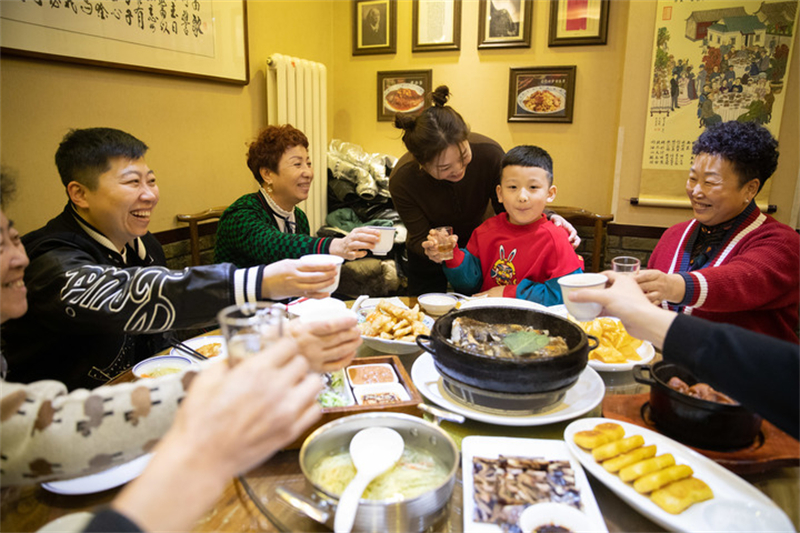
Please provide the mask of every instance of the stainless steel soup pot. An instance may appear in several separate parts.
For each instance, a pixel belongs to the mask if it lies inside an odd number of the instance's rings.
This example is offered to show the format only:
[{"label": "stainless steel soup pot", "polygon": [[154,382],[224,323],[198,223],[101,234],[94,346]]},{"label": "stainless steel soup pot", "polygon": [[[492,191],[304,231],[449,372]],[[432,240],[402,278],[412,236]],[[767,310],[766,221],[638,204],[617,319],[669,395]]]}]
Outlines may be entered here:
[{"label": "stainless steel soup pot", "polygon": [[384,502],[361,499],[359,503],[353,530],[363,532],[422,532],[436,524],[445,516],[452,493],[459,464],[459,451],[453,439],[439,427],[420,418],[400,413],[387,413],[371,412],[337,419],[320,427],[305,440],[300,452],[300,467],[307,481],[312,484],[321,496],[335,503],[338,499],[336,495],[328,493],[311,481],[311,469],[325,456],[347,450],[351,439],[359,430],[371,427],[389,427],[399,432],[407,446],[426,450],[442,462],[448,470],[446,480],[438,486],[414,498],[398,502]]}]

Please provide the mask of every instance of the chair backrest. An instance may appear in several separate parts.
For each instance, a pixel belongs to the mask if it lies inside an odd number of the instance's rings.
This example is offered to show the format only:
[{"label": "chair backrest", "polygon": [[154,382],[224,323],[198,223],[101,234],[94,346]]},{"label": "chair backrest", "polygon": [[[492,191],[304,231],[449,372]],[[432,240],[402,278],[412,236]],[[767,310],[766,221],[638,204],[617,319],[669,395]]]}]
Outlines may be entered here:
[{"label": "chair backrest", "polygon": [[222,206],[208,209],[202,212],[193,214],[179,214],[175,216],[179,222],[187,223],[189,225],[190,239],[191,261],[191,266],[197,266],[201,264],[200,257],[200,248],[199,225],[200,222],[219,219],[228,206]]},{"label": "chair backrest", "polygon": [[564,218],[575,226],[594,226],[594,238],[592,254],[592,272],[599,272],[602,268],[603,242],[606,232],[608,223],[614,219],[612,214],[604,215],[585,210],[581,208],[565,206],[548,206],[548,208]]}]

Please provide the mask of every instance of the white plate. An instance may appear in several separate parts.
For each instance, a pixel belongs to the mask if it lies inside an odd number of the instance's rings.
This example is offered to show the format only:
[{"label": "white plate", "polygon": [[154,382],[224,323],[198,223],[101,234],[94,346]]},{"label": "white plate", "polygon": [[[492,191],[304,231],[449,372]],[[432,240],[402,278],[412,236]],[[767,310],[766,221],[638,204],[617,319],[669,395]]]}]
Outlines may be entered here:
[{"label": "white plate", "polygon": [[461,303],[458,309],[464,309],[490,307],[507,307],[523,309],[531,309],[541,311],[550,312],[548,308],[540,304],[522,299],[499,297],[487,297],[485,298],[473,299]]},{"label": "white plate", "polygon": [[518,416],[514,415],[502,416],[479,411],[451,399],[447,393],[443,392],[441,376],[436,369],[432,355],[426,352],[419,356],[413,364],[411,373],[412,381],[418,389],[427,399],[441,407],[476,421],[505,426],[539,426],[573,419],[586,413],[598,405],[604,397],[605,387],[601,378],[594,370],[588,367],[581,374],[576,384],[567,391],[562,403],[547,411],[533,415]]},{"label": "white plate", "polygon": [[550,460],[568,459],[575,474],[575,483],[580,492],[583,511],[593,526],[589,531],[608,531],[593,494],[586,475],[580,465],[570,454],[563,441],[556,440],[478,436],[468,436],[462,440],[463,511],[464,531],[479,533],[493,533],[503,531],[499,525],[473,521],[474,512],[473,457],[496,458],[500,455],[539,458]]},{"label": "white plate", "polygon": [[103,491],[123,485],[139,476],[150,461],[152,454],[146,454],[128,462],[95,474],[63,481],[43,483],[42,487],[51,492],[64,495],[75,495],[90,494]]},{"label": "white plate", "polygon": [[[634,366],[647,364],[655,357],[655,350],[652,344],[647,341],[643,341],[643,344],[636,350],[641,360],[615,364],[607,363],[597,360],[589,359],[588,364],[597,371],[606,372],[612,372],[631,371]],[[611,318],[619,323],[619,319],[614,317],[601,317],[604,318]],[[588,354],[591,356],[591,352]]]},{"label": "white plate", "polygon": [[[569,450],[589,472],[640,513],[669,530],[676,531],[794,531],[791,521],[767,496],[750,484],[713,461],[663,435],[639,426],[605,418],[587,418],[574,421],[565,430],[564,439]],[[646,445],[657,445],[657,456],[668,452],[673,455],[677,464],[686,464],[692,468],[695,477],[705,482],[713,490],[714,498],[691,506],[681,514],[675,515],[668,513],[652,502],[648,496],[637,493],[632,485],[622,482],[617,475],[608,472],[594,460],[591,454],[574,444],[574,434],[579,431],[593,429],[596,425],[605,422],[613,422],[623,426],[626,436],[642,435]]]},{"label": "white plate", "polygon": [[[364,344],[376,351],[388,354],[403,355],[417,352],[422,349],[414,342],[410,342],[389,340],[361,335]],[[364,317],[374,310],[375,307],[382,298],[373,298],[364,301],[358,310],[359,322],[363,322]],[[432,328],[435,320],[427,315],[424,315],[423,322],[428,328]],[[402,301],[396,298],[386,298],[391,303],[405,308],[409,308]]]},{"label": "white plate", "polygon": [[[216,343],[221,343],[221,349],[219,355],[210,360],[219,360],[227,358],[227,349],[224,336],[220,335],[209,335],[207,336],[200,336],[183,341],[184,344],[195,350],[197,350],[206,345]],[[170,355],[179,355],[192,358],[193,357],[174,347],[170,351]]]},{"label": "white plate", "polygon": [[[564,88],[553,86],[537,86],[525,90],[520,93],[517,99],[518,106],[529,113],[543,115],[558,113],[564,111],[566,103],[566,92]],[[525,106],[525,100],[536,91],[544,91],[549,92],[560,99],[560,105],[555,109],[551,111],[535,111]]]},{"label": "white plate", "polygon": [[[384,106],[391,111],[403,113],[413,112],[420,109],[424,104],[424,89],[418,85],[410,83],[402,83],[398,84],[395,84],[385,89],[383,94],[384,102]],[[409,89],[421,97],[417,104],[411,107],[402,109],[396,108],[388,102],[388,97],[391,93],[401,89]]]}]

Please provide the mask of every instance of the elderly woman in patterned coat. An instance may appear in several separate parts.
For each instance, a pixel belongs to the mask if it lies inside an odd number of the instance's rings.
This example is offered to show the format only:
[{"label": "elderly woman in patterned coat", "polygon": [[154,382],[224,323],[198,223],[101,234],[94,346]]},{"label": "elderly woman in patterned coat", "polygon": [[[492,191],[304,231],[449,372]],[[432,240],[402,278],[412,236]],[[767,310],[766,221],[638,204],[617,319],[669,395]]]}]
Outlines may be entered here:
[{"label": "elderly woman in patterned coat", "polygon": [[230,262],[241,268],[261,264],[269,264],[284,259],[296,259],[307,254],[333,254],[349,260],[362,258],[379,241],[379,231],[367,228],[356,228],[343,238],[319,238],[310,236],[309,222],[305,214],[297,205],[308,198],[314,176],[308,152],[308,139],[302,132],[290,125],[266,127],[249,147],[247,164],[259,186],[259,191],[242,196],[226,209],[219,221],[215,254],[215,262]]}]

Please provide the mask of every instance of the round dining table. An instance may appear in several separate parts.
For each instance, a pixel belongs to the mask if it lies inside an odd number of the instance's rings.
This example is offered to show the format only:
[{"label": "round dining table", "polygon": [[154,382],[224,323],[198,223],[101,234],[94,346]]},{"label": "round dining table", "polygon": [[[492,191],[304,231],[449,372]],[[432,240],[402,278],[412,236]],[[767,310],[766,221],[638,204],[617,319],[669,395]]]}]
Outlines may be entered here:
[{"label": "round dining table", "polygon": [[[259,466],[231,481],[212,508],[195,524],[193,531],[243,532],[248,531],[329,531],[331,529],[300,514],[277,495],[281,492],[314,498],[312,489],[300,470],[298,449],[288,449],[278,453]],[[120,491],[120,487],[93,494],[67,496],[53,493],[38,485],[21,487],[4,487],[0,493],[0,531],[33,532],[53,521],[71,513],[91,512],[109,504]],[[755,464],[749,473],[739,473],[741,477],[762,492],[787,514],[796,530],[800,529],[800,443],[784,434],[783,456],[790,457],[781,462],[767,461],[760,466]],[[666,531],[663,527],[639,513],[602,483],[587,472],[590,486],[609,532],[652,531]],[[441,427],[451,435],[459,446],[464,437],[478,435],[561,440],[571,420],[536,426],[505,426],[467,419],[462,423],[440,421]],[[581,417],[604,417],[604,408],[622,412],[628,404],[639,405],[650,388],[635,381],[629,372],[600,373],[605,385],[604,400]],[[459,469],[453,494],[445,516],[435,525],[435,531],[464,532],[463,504],[462,477]],[[397,355],[404,368],[410,373],[415,361],[426,352],[420,351],[409,354]],[[386,355],[362,344],[356,357],[370,357]],[[133,379],[131,374],[115,378],[123,381]],[[433,417],[420,411],[419,415],[433,422]],[[415,303],[414,299],[402,298],[407,305]]]}]

